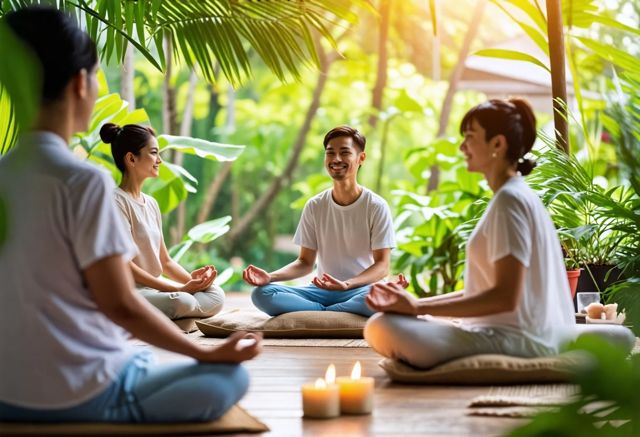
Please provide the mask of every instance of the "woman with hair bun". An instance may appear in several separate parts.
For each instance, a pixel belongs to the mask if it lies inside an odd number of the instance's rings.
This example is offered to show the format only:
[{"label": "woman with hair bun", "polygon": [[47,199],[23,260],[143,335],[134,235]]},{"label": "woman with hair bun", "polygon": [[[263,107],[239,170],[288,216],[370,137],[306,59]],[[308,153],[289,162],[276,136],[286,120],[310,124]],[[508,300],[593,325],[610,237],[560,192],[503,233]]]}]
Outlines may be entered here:
[{"label": "woman with hair bun", "polygon": [[107,123],[100,129],[100,136],[105,143],[110,144],[115,164],[122,174],[122,180],[115,192],[116,203],[138,248],[138,255],[129,263],[139,291],[147,300],[172,320],[187,317],[209,317],[219,312],[223,306],[224,298],[224,291],[213,282],[217,274],[215,267],[208,265],[189,273],[169,256],[163,237],[160,209],[154,198],[142,192],[142,185],[147,178],[157,177],[162,160],[159,155],[159,148],[153,128],[132,124],[121,127],[112,123]]},{"label": "woman with hair bun", "polygon": [[[468,111],[461,122],[460,131],[464,136],[460,149],[465,158],[468,171],[483,173],[494,195],[468,241],[465,274],[465,290],[431,298],[417,299],[396,284],[374,284],[366,300],[370,307],[380,312],[370,319],[365,329],[365,337],[370,345],[382,355],[404,361],[418,368],[428,368],[452,359],[476,354],[493,353],[524,357],[546,356],[558,353],[561,344],[575,337],[574,312],[558,237],[550,216],[536,193],[528,187],[522,176],[530,174],[536,163],[526,158],[536,139],[536,123],[532,108],[522,99],[499,100],[495,99],[481,104]],[[455,324],[443,317],[461,318]]]}]

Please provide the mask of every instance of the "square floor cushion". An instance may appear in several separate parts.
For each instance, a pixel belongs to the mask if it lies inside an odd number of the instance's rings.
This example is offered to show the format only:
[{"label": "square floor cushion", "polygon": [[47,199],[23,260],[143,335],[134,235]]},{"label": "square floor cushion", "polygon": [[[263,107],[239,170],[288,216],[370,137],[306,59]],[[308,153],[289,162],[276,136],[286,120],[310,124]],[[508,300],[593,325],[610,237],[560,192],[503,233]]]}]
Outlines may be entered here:
[{"label": "square floor cushion", "polygon": [[194,332],[198,330],[196,323],[197,320],[201,320],[201,318],[183,318],[181,319],[176,319],[172,320],[183,332],[188,333]]},{"label": "square floor cushion", "polygon": [[256,311],[238,310],[214,316],[210,318],[196,321],[196,325],[205,336],[216,337],[226,337],[233,332],[240,331],[262,332],[265,338],[340,338],[359,339],[363,338],[363,328],[368,318],[355,314],[342,312],[322,311],[305,311],[288,313],[273,317],[261,312]]},{"label": "square floor cushion", "polygon": [[584,354],[575,351],[549,357],[524,358],[493,354],[477,355],[456,359],[426,370],[418,369],[399,361],[392,359],[382,359],[379,364],[393,381],[402,383],[419,384],[475,385],[498,384],[567,382],[571,380],[573,367],[585,363],[587,358]]},{"label": "square floor cushion", "polygon": [[59,436],[78,435],[82,436],[93,435],[106,435],[110,436],[123,435],[150,435],[154,436],[163,435],[209,435],[225,433],[260,433],[270,431],[267,426],[240,407],[236,405],[220,418],[214,421],[206,422],[182,423],[140,423],[136,424],[116,423],[5,423],[0,423],[0,436],[16,435]]}]

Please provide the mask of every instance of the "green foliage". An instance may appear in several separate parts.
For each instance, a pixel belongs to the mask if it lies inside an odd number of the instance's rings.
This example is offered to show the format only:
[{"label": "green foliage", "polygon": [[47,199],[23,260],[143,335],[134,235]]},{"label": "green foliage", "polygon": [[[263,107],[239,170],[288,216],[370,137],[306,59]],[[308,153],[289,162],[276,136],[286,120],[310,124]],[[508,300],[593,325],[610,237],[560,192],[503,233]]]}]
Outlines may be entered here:
[{"label": "green foliage", "polygon": [[215,161],[233,161],[238,158],[245,148],[245,146],[232,145],[213,142],[200,139],[182,136],[176,136],[163,134],[158,137],[158,143],[161,150],[166,151],[174,149],[186,154],[194,155],[203,158]]},{"label": "green foliage", "polygon": [[160,167],[158,177],[146,180],[144,186],[144,191],[155,198],[157,200],[161,213],[165,214],[173,210],[183,201],[187,198],[189,192],[194,193],[197,191],[195,187],[183,179],[183,176],[192,182],[197,180],[192,175],[185,170],[182,172],[175,170],[179,167],[165,162]]},{"label": "green foliage", "polygon": [[481,177],[468,172],[462,159],[457,152],[457,145],[454,139],[441,139],[424,148],[412,150],[406,159],[410,172],[421,180],[432,164],[436,162],[445,173],[438,190],[426,196],[417,195],[414,191],[394,190],[395,205],[399,212],[395,222],[398,241],[398,255],[394,267],[399,271],[409,271],[410,287],[417,296],[422,297],[454,291],[461,288],[466,242],[471,230],[486,207],[487,188],[481,181]]},{"label": "green foliage", "polygon": [[12,105],[10,97],[4,86],[0,83],[0,132],[2,132],[2,136],[0,138],[0,156],[5,154],[16,142],[18,134],[18,124],[16,120],[16,113],[13,105]]},{"label": "green foliage", "polygon": [[621,205],[609,198],[602,198],[600,204],[604,209],[607,217],[614,217],[618,219],[616,230],[627,236],[619,247],[619,267],[626,271],[629,278],[625,282],[615,285],[607,291],[607,301],[618,303],[620,310],[625,312],[626,320],[632,327],[637,336],[640,336],[640,133],[640,74],[625,73],[621,79],[614,78],[614,88],[615,92],[609,102],[609,107],[604,122],[616,145],[616,150],[623,173],[631,186],[626,190],[631,193],[627,202]]},{"label": "green foliage", "polygon": [[618,312],[625,312],[625,321],[632,329],[637,337],[640,337],[640,277],[636,276],[617,284],[615,284],[606,290],[606,301],[618,304]]},{"label": "green foliage", "polygon": [[[588,99],[583,96],[583,76],[589,76],[582,71],[591,69],[586,62],[579,63],[578,57],[589,61],[593,65],[595,58],[599,64],[598,70],[602,71],[607,64],[632,72],[638,71],[640,67],[637,57],[625,50],[619,49],[609,42],[605,43],[588,31],[595,27],[605,29],[608,33],[618,32],[626,37],[639,35],[640,31],[632,26],[628,26],[609,16],[609,12],[603,8],[594,0],[563,0],[562,5],[562,13],[565,29],[565,47],[568,64],[573,80],[572,87],[579,107],[581,120],[577,124],[583,131],[584,137],[581,142],[585,141],[590,147],[593,139],[589,134],[587,115]],[[490,0],[496,5],[541,49],[548,58],[549,52],[547,29],[547,19],[537,0]],[[529,62],[551,72],[547,65],[548,59],[541,60],[529,54],[511,50],[493,49],[485,49],[475,53],[478,55]],[[595,130],[597,131],[597,116]],[[522,16],[525,20],[517,18]]]},{"label": "green foliage", "polygon": [[[193,176],[183,167],[167,161],[170,150],[178,150],[185,154],[215,161],[233,161],[244,151],[245,146],[233,145],[180,136],[160,135],[157,138],[161,155],[166,160],[160,168],[158,177],[146,181],[144,189],[157,200],[162,213],[168,213],[177,207],[189,194],[196,192],[197,179]],[[108,169],[118,183],[121,176],[112,159],[110,146],[102,142],[99,135],[100,128],[109,121],[120,125],[148,123],[149,119],[144,109],[129,110],[129,103],[125,101],[116,93],[110,93],[103,73],[99,70],[98,77],[100,86],[99,91],[99,96],[93,111],[88,131],[75,134],[70,143],[70,147],[80,157],[96,163]]]},{"label": "green foliage", "polygon": [[[194,185],[198,184],[197,179],[183,167],[166,161],[161,167],[158,178],[154,178],[147,181],[145,187],[152,196],[158,201],[161,212],[165,214],[171,211],[187,198],[188,194],[198,192]],[[214,161],[234,161],[244,150],[246,146],[223,144],[194,138],[168,135],[158,135],[158,142],[161,156],[166,157],[168,151],[176,149],[183,153]]]},{"label": "green foliage", "polygon": [[[205,78],[212,83],[216,80],[216,64],[230,82],[237,84],[251,74],[250,48],[279,79],[285,79],[287,74],[299,79],[302,66],[310,63],[319,65],[315,44],[311,35],[315,32],[334,45],[329,29],[331,22],[355,22],[358,16],[351,10],[354,4],[371,10],[366,1],[305,0],[267,1],[175,0],[171,1],[155,0],[139,1],[117,0],[56,0],[53,4],[75,15],[79,22],[85,22],[92,39],[102,43],[101,58],[108,63],[115,57],[118,61],[123,60],[128,42],[132,44],[150,63],[161,71],[167,62],[162,40],[166,34],[171,39],[175,52],[191,67],[199,66]],[[41,3],[41,0],[3,1],[0,14],[32,4]]]},{"label": "green foliage", "polygon": [[231,216],[225,216],[220,218],[202,223],[195,226],[188,231],[181,242],[169,249],[169,253],[174,260],[178,261],[191,247],[195,243],[200,243],[204,244],[209,243],[220,237],[228,232],[230,228],[229,224],[231,220]]},{"label": "green foliage", "polygon": [[615,91],[610,97],[608,110],[603,117],[603,122],[611,135],[616,145],[616,151],[624,175],[637,195],[640,196],[640,74],[625,73],[621,79],[614,78],[613,86]]},{"label": "green foliage", "polygon": [[529,62],[542,68],[550,73],[550,69],[544,63],[533,56],[518,51],[502,49],[483,49],[485,50],[480,50],[474,53],[474,55],[512,60],[523,61]]},{"label": "green foliage", "polygon": [[332,187],[332,180],[325,174],[316,173],[309,176],[303,181],[295,183],[292,188],[301,192],[301,196],[291,203],[291,208],[301,210],[309,199],[323,191]]},{"label": "green foliage", "polygon": [[551,213],[568,256],[583,266],[590,264],[614,264],[619,260],[618,247],[627,239],[628,235],[618,229],[622,218],[611,211],[626,210],[628,204],[633,201],[633,195],[624,186],[616,186],[610,189],[606,189],[595,183],[592,162],[581,163],[574,155],[569,156],[553,146],[548,146],[539,156],[538,166],[529,179],[530,184],[540,195],[545,205]]},{"label": "green foliage", "polygon": [[640,434],[640,390],[640,354],[636,354],[627,359],[625,351],[597,337],[581,336],[570,349],[584,351],[590,355],[589,364],[576,369],[575,382],[580,386],[580,393],[576,400],[553,411],[539,414],[529,423],[509,433],[510,437],[541,436],[562,436],[587,435],[632,437]]},{"label": "green foliage", "polygon": [[[16,140],[19,127],[25,128],[30,126],[37,112],[40,97],[39,93],[40,73],[33,56],[15,36],[4,22],[0,19],[0,56],[5,62],[0,63],[0,155],[4,154],[12,147]],[[16,106],[15,102],[20,102]]]},{"label": "green foliage", "polygon": [[[192,247],[194,243],[207,244],[217,239],[227,233],[230,228],[229,224],[231,220],[231,216],[227,216],[208,221],[195,226],[188,231],[181,242],[175,245],[169,249],[170,256],[176,261],[181,260],[188,252]],[[218,273],[214,282],[216,285],[221,286],[231,281],[236,282],[241,271],[233,266],[228,266],[220,271],[221,265],[226,264],[223,262],[214,262]],[[193,270],[203,265],[211,263],[211,257],[209,253],[203,257],[195,253],[187,262],[188,270]],[[194,261],[194,256],[198,258]]]}]

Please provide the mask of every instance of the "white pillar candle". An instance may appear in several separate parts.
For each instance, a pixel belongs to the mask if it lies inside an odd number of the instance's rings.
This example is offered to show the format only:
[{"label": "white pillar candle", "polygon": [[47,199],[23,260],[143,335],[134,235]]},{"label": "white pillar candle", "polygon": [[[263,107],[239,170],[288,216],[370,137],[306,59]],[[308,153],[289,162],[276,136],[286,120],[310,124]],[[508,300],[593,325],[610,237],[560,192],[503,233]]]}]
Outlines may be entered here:
[{"label": "white pillar candle", "polygon": [[332,363],[328,368],[324,379],[319,378],[313,383],[306,384],[302,386],[303,411],[304,417],[315,418],[330,418],[337,417],[340,413],[340,402],[339,389],[335,382],[335,367]]},{"label": "white pillar candle", "polygon": [[338,377],[336,381],[340,390],[340,408],[342,413],[349,414],[370,414],[373,408],[374,380],[372,377],[365,377],[361,376],[361,366],[359,360],[354,366],[352,372],[351,377]]}]

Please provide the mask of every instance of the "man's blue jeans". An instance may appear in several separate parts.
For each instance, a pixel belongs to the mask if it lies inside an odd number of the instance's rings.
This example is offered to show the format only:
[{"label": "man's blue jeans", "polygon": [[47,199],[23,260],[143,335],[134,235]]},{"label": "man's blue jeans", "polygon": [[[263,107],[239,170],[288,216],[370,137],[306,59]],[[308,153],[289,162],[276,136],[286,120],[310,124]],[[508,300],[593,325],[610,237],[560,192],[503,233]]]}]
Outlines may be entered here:
[{"label": "man's blue jeans", "polygon": [[95,397],[74,407],[61,409],[39,409],[18,407],[0,402],[0,421],[11,422],[114,422],[118,423],[171,422],[202,422],[216,419],[221,416],[246,393],[249,382],[248,372],[241,365],[187,362],[158,365],[152,364],[150,352],[142,352],[134,357],[120,373],[117,379],[104,391]]},{"label": "man's blue jeans", "polygon": [[365,304],[365,298],[370,288],[370,285],[344,291],[332,291],[319,288],[313,285],[294,287],[274,283],[255,288],[251,297],[255,306],[262,311],[272,316],[276,316],[284,313],[300,311],[332,311],[353,313],[368,317],[376,313]]}]

